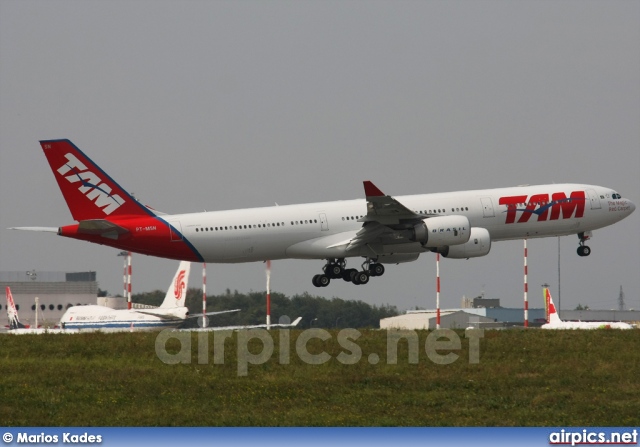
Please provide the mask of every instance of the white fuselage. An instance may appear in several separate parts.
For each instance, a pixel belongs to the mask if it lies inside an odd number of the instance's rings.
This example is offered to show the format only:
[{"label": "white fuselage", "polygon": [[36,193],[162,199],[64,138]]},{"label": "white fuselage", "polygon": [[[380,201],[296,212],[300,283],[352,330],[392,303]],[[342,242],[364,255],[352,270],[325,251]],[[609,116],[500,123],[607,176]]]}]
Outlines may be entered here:
[{"label": "white fuselage", "polygon": [[[181,232],[184,241],[192,245],[207,263],[234,263],[286,258],[311,259],[340,258],[372,255],[366,247],[348,251],[346,244],[362,226],[360,219],[367,215],[367,200],[359,199],[272,207],[159,216]],[[632,201],[622,198],[609,188],[577,184],[544,185],[393,197],[400,203],[419,214],[450,216],[455,215],[467,216],[471,227],[486,228],[494,241],[575,234],[608,226],[625,218],[636,208]],[[428,248],[417,242],[406,242],[398,244],[390,243],[383,246],[380,254],[426,252]]]},{"label": "white fuselage", "polygon": [[[136,309],[115,310],[108,307],[96,305],[89,305],[85,306],[74,306],[69,308],[62,317],[60,321],[60,326],[64,329],[115,331],[133,329],[137,330],[146,329],[158,329],[175,327],[181,324],[186,316],[188,309],[185,307],[175,309],[180,309],[182,316],[172,315],[152,315],[148,313],[143,313]],[[158,311],[158,309],[150,309],[149,311]],[[147,312],[146,308],[142,311]]]},{"label": "white fuselage", "polygon": [[562,322],[546,323],[540,327],[544,329],[584,329],[588,330],[593,329],[633,329],[633,326],[627,323],[621,322],[588,322],[566,321],[560,321]]}]

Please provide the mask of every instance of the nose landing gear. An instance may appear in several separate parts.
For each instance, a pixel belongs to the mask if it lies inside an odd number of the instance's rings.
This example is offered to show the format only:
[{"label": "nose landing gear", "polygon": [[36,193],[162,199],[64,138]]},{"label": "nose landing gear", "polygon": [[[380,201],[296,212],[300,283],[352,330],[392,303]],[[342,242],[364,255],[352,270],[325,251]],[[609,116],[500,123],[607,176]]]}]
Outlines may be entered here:
[{"label": "nose landing gear", "polygon": [[591,252],[591,248],[587,246],[586,247],[585,242],[590,239],[592,235],[590,231],[586,232],[582,232],[578,234],[579,240],[580,238],[579,246],[577,250],[577,254],[582,257],[589,256]]}]

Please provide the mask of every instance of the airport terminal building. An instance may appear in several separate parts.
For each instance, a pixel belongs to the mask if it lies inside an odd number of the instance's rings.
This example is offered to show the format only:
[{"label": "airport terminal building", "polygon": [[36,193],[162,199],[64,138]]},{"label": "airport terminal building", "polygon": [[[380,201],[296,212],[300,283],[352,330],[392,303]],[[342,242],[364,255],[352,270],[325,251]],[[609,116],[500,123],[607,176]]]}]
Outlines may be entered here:
[{"label": "airport terminal building", "polygon": [[[96,272],[76,272],[25,271],[21,272],[0,272],[0,284],[3,290],[9,285],[16,305],[20,322],[26,325],[34,324],[37,310],[38,314],[38,325],[53,327],[57,324],[64,313],[70,306],[96,304],[98,293],[98,283],[96,279]],[[7,318],[6,299],[1,299],[0,304],[1,326],[8,324]],[[38,306],[36,309],[36,296],[38,300]]]}]

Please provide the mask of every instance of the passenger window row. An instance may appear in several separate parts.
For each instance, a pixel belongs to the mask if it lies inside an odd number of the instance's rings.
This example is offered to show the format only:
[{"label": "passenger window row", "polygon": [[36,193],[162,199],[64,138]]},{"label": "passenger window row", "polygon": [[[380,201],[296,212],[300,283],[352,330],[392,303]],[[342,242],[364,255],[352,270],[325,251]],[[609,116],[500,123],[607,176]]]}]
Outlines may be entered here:
[{"label": "passenger window row", "polygon": [[[234,225],[196,228],[195,232],[221,231],[249,229],[275,227],[285,227],[285,222],[274,222],[276,223],[241,225]],[[293,226],[300,225],[317,224],[319,220],[315,219],[309,219],[307,220],[291,221],[289,225]],[[437,214],[446,212],[445,209],[432,209],[427,210],[415,210],[415,214]],[[365,215],[358,215],[354,216],[342,216],[343,221],[362,219]],[[468,207],[458,207],[450,209],[453,212],[469,211]]]},{"label": "passenger window row", "polygon": [[[286,222],[276,222],[274,223],[259,224],[247,225],[236,225],[220,226],[210,227],[196,228],[195,231],[198,232],[238,230],[257,228],[284,227]],[[309,220],[291,221],[290,225],[305,225],[317,223],[317,219],[307,219]]]},{"label": "passenger window row", "polygon": [[[57,309],[59,311],[63,310],[65,308],[62,304],[58,304],[57,306],[53,304],[49,304],[47,307],[45,304],[40,304],[40,310],[45,311],[47,308],[52,311]],[[31,310],[34,311],[36,310],[36,307],[34,303],[31,307]],[[69,303],[66,306],[66,310],[74,305]],[[16,310],[19,311],[20,309],[20,305],[16,303]],[[82,304],[78,303],[77,305],[79,306]],[[0,308],[1,310],[1,305]]]}]

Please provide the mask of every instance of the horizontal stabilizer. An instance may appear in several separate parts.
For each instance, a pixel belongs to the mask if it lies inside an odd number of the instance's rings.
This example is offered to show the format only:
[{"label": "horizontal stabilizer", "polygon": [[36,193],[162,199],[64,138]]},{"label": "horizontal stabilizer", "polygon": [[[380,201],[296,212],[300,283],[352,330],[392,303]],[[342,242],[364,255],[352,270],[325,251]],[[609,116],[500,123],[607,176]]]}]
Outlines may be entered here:
[{"label": "horizontal stabilizer", "polygon": [[12,227],[7,229],[14,230],[32,231],[43,232],[50,232],[57,233],[59,228],[55,227]]},{"label": "horizontal stabilizer", "polygon": [[86,220],[79,222],[78,229],[78,233],[97,235],[112,239],[118,239],[119,235],[128,233],[130,230],[103,219],[94,219],[90,220]]}]

